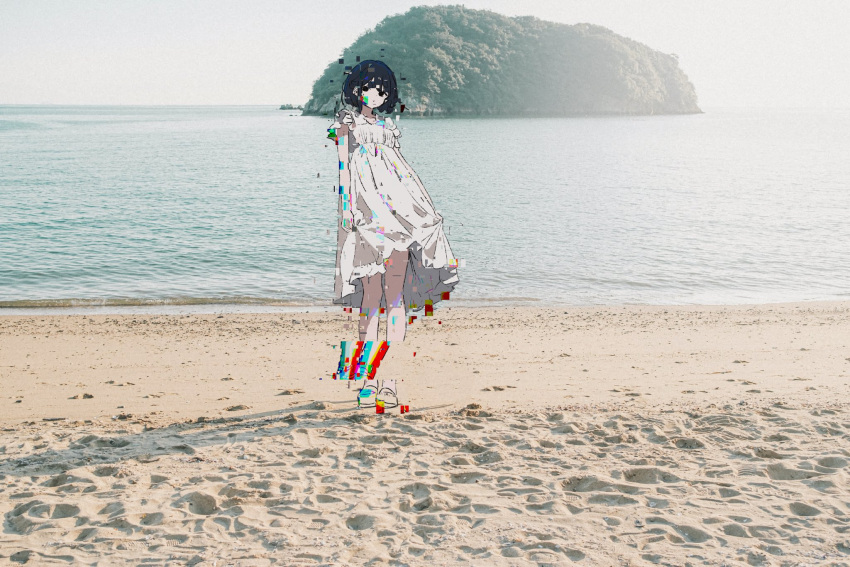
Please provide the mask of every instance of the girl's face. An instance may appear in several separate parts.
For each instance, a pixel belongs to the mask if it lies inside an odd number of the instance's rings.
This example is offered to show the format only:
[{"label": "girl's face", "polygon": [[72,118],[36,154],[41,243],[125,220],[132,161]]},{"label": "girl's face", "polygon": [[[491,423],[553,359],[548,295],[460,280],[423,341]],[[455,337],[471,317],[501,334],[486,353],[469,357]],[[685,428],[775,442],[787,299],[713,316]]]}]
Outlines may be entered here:
[{"label": "girl's face", "polygon": [[373,109],[380,107],[388,98],[388,93],[379,85],[370,88],[368,87],[361,87],[360,98],[363,105]]}]

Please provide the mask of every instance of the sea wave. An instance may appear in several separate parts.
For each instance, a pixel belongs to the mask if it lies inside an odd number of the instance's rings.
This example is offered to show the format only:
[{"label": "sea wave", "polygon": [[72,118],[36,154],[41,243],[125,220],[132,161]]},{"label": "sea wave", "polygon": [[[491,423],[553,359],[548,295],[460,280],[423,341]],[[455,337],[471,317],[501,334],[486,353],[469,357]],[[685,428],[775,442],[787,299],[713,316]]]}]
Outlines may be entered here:
[{"label": "sea wave", "polygon": [[291,307],[308,306],[332,306],[332,301],[283,300],[276,298],[241,296],[232,297],[181,297],[147,298],[74,298],[0,301],[0,309],[7,308],[95,307],[154,306],[206,305],[250,305]]}]

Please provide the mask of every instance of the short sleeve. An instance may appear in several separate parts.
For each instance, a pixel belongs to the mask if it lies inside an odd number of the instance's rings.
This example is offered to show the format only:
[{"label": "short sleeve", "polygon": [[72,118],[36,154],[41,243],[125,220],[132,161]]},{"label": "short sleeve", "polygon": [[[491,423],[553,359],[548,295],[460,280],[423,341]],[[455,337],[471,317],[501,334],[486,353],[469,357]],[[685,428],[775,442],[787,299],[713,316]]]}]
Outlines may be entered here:
[{"label": "short sleeve", "polygon": [[342,125],[346,125],[350,130],[355,121],[350,111],[343,109],[337,113],[335,121],[328,130],[328,138],[336,141],[337,135],[336,130],[342,127]]},{"label": "short sleeve", "polygon": [[399,139],[401,135],[400,129],[398,127],[394,122],[391,117],[387,116],[384,120],[384,127],[391,132],[394,137],[393,147],[400,148]]}]

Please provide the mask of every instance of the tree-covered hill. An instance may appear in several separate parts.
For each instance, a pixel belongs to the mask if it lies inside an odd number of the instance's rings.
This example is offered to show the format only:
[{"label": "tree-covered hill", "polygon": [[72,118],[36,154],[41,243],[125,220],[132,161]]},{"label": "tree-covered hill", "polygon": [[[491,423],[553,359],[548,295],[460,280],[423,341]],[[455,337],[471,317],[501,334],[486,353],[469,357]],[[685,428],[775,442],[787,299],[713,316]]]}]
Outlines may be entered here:
[{"label": "tree-covered hill", "polygon": [[399,81],[399,93],[407,115],[470,115],[680,114],[700,112],[694,87],[680,68],[676,56],[658,52],[645,45],[618,35],[604,27],[587,24],[568,25],[545,21],[532,17],[508,17],[489,11],[467,9],[461,6],[413,7],[407,13],[388,17],[358,38],[343,54],[344,64],[334,60],[314,84],[311,97],[304,108],[304,114],[332,114],[338,108],[345,67],[356,65],[356,58],[382,60],[393,69]]}]

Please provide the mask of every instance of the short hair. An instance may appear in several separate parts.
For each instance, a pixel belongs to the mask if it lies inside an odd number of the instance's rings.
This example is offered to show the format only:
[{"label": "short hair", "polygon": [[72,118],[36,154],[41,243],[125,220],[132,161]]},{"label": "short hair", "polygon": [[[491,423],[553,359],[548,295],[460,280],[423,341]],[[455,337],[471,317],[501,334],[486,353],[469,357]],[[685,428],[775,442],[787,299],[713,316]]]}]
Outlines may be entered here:
[{"label": "short hair", "polygon": [[396,105],[399,101],[397,83],[393,72],[383,61],[367,60],[359,63],[352,68],[345,81],[342,91],[342,96],[345,103],[361,111],[362,107],[359,94],[354,93],[355,87],[360,87],[361,90],[379,86],[387,93],[387,97],[383,104],[376,109],[384,114],[393,112]]}]

